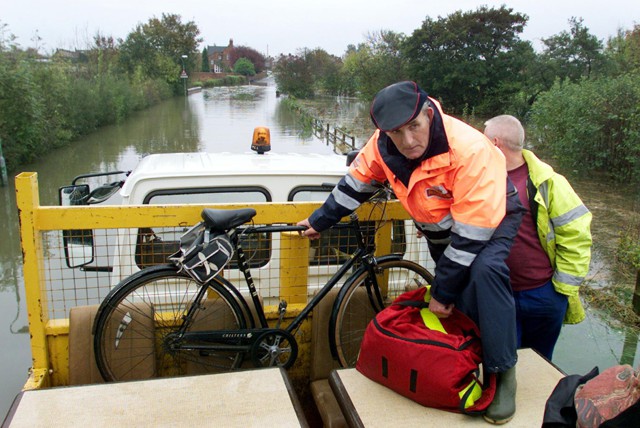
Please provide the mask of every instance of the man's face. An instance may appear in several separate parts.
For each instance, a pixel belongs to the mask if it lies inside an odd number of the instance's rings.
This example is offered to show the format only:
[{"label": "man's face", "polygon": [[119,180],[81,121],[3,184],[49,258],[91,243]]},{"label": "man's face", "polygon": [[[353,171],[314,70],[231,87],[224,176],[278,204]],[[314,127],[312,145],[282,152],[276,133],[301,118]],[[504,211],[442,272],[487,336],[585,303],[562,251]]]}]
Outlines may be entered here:
[{"label": "man's face", "polygon": [[430,128],[430,124],[433,117],[433,110],[430,106],[426,111],[422,111],[418,116],[407,124],[395,131],[386,132],[400,153],[408,159],[418,159],[424,154],[429,144]]}]

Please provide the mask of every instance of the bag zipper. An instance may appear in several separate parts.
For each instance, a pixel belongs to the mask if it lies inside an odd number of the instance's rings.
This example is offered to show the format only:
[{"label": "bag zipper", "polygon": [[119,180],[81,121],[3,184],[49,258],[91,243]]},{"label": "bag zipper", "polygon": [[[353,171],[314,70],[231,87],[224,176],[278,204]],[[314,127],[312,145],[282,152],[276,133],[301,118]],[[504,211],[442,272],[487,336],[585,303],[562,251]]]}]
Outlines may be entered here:
[{"label": "bag zipper", "polygon": [[436,341],[427,339],[409,339],[405,337],[402,337],[384,328],[380,325],[374,316],[373,321],[375,327],[383,334],[390,337],[409,342],[421,344],[427,344],[441,347],[449,349],[456,351],[463,351],[474,342],[479,338],[472,338],[468,340],[456,348],[455,346],[440,341]]}]

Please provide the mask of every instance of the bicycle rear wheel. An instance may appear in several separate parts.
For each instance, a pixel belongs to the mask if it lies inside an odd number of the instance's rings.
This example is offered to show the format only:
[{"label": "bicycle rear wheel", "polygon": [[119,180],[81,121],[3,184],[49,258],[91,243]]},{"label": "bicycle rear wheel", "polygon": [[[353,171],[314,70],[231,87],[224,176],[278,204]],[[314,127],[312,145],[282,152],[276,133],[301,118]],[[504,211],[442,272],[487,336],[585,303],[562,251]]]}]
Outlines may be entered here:
[{"label": "bicycle rear wheel", "polygon": [[[238,351],[202,350],[210,344],[188,344],[198,349],[184,349],[174,345],[181,343],[179,331],[186,332],[209,330],[235,330],[245,328],[246,324],[243,314],[236,300],[223,286],[223,278],[215,278],[206,285],[207,289],[200,301],[196,301],[201,285],[183,272],[178,272],[173,265],[151,267],[135,274],[121,282],[107,297],[98,311],[95,324],[94,349],[98,368],[106,381],[129,380],[228,371],[237,367],[242,363],[243,353]],[[186,315],[194,308],[188,320]]]},{"label": "bicycle rear wheel", "polygon": [[[330,334],[332,351],[343,367],[351,367],[355,366],[365,330],[368,324],[378,312],[392,303],[403,292],[433,283],[433,276],[423,266],[408,260],[398,259],[379,262],[374,268],[376,282],[373,281],[368,271],[363,267],[348,280],[339,293],[332,314],[330,322]],[[376,289],[376,283],[380,288]]]}]

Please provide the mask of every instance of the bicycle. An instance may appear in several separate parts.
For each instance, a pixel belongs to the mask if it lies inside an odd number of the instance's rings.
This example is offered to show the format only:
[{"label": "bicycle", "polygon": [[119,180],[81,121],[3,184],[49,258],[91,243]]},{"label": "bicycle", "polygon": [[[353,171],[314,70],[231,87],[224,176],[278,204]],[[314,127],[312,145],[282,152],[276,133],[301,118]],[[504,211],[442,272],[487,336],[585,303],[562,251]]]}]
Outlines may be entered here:
[{"label": "bicycle", "polygon": [[[202,220],[181,237],[182,257],[172,256],[172,264],[148,267],[123,280],[107,296],[98,309],[94,324],[94,348],[98,369],[106,381],[131,380],[140,377],[173,376],[194,373],[208,373],[233,370],[240,367],[248,355],[255,367],[278,366],[289,368],[297,358],[298,346],[294,335],[307,316],[340,280],[347,277],[335,300],[329,324],[329,340],[332,354],[344,368],[355,365],[365,327],[375,314],[388,305],[401,293],[411,288],[431,284],[434,278],[424,267],[397,254],[373,257],[373,246],[366,243],[358,217],[353,213],[348,223],[340,223],[333,228],[350,228],[356,237],[357,248],[287,327],[279,328],[286,310],[286,301],[281,301],[278,308],[279,318],[275,327],[269,327],[240,238],[250,234],[301,231],[304,227],[287,225],[245,226],[257,213],[253,208],[233,210],[203,209]],[[237,287],[218,274],[229,260],[231,251],[236,253],[237,264],[246,281],[259,324],[255,326],[251,311]],[[209,258],[206,248],[211,248],[216,241],[216,256]],[[185,254],[190,251],[200,253],[186,261]],[[141,367],[147,367],[142,376],[137,372]],[[184,268],[191,262],[198,268]]]}]

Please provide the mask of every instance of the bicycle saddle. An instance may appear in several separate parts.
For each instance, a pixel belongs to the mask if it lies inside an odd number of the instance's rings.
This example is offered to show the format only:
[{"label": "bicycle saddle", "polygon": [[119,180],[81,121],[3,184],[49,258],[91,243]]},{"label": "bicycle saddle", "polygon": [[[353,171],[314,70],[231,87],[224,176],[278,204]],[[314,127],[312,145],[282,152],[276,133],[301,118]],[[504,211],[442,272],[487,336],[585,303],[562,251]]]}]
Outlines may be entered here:
[{"label": "bicycle saddle", "polygon": [[256,210],[251,208],[228,210],[214,209],[206,208],[202,211],[201,216],[204,221],[206,226],[217,231],[226,231],[245,223],[251,219],[256,215]]}]

